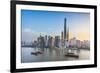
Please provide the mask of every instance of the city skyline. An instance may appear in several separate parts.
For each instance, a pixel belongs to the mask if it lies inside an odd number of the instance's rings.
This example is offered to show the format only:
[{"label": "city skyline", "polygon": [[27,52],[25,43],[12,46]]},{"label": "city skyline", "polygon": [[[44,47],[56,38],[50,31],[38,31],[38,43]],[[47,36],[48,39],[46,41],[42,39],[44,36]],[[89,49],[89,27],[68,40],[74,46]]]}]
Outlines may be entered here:
[{"label": "city skyline", "polygon": [[[43,35],[50,35],[54,36],[59,35],[61,38],[61,33],[63,29],[64,23],[64,18],[68,19],[67,20],[66,23],[68,24],[69,30],[69,39],[73,38],[74,37],[75,37],[80,40],[89,40],[90,36],[89,35],[90,28],[89,30],[90,26],[89,28],[90,24],[89,25],[90,21],[89,23],[90,18],[89,15],[91,14],[87,13],[83,13],[67,12],[57,12],[51,11],[53,12],[49,11],[44,11],[28,10],[21,10],[22,20],[22,40],[27,38],[27,39],[31,37],[31,38],[35,37],[34,38],[33,40],[37,38],[40,34]],[[26,35],[25,37],[25,33],[27,35],[28,33],[28,38]]]}]

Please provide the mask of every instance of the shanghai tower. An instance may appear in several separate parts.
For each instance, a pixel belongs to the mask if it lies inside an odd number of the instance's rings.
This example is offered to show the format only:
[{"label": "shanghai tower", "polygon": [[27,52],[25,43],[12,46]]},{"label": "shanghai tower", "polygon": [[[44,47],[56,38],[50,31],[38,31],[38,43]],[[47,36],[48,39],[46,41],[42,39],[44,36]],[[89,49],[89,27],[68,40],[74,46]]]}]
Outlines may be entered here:
[{"label": "shanghai tower", "polygon": [[66,26],[66,17],[64,20],[64,41],[68,40],[67,41],[69,40],[69,28],[67,24]]},{"label": "shanghai tower", "polygon": [[67,36],[66,35],[66,17],[64,20],[64,39],[65,41]]}]

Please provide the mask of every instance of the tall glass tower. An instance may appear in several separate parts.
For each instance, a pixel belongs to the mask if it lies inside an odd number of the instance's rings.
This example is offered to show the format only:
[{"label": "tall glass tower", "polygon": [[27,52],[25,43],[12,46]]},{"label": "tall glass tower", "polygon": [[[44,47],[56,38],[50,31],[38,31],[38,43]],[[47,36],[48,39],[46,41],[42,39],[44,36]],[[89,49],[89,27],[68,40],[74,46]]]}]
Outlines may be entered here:
[{"label": "tall glass tower", "polygon": [[67,42],[69,39],[69,28],[67,24],[66,26],[66,17],[64,20],[64,42]]},{"label": "tall glass tower", "polygon": [[66,35],[66,17],[64,20],[64,39],[65,41],[67,36]]}]

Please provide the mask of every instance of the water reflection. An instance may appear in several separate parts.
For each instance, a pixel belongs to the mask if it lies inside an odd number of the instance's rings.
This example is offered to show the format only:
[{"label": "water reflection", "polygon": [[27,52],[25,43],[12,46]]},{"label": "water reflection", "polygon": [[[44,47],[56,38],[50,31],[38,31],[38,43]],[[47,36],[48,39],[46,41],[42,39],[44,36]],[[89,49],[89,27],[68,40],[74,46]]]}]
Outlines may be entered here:
[{"label": "water reflection", "polygon": [[[62,49],[52,48],[54,49],[46,48],[41,48],[43,49],[38,48],[24,47],[22,47],[21,54],[21,62],[24,63],[36,62],[40,62],[51,61],[61,61],[74,60],[82,60],[89,59],[90,54],[89,50],[85,50],[81,49],[79,54],[79,58],[68,57],[64,56],[64,50]],[[40,51],[40,54],[36,55],[32,55],[31,53],[33,52],[37,52],[35,51]]]}]

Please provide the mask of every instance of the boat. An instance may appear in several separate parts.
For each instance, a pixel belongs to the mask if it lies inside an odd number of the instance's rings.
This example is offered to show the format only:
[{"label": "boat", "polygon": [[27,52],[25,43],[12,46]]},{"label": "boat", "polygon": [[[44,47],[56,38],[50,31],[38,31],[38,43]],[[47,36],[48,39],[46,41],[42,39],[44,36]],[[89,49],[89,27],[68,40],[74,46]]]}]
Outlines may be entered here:
[{"label": "boat", "polygon": [[36,56],[40,54],[44,54],[42,52],[38,51],[36,52],[31,52],[31,55],[36,55]]},{"label": "boat", "polygon": [[79,49],[77,48],[67,48],[65,52],[64,56],[69,57],[79,58]]},{"label": "boat", "polygon": [[33,55],[37,56],[39,54],[36,52],[31,52],[31,55]]},{"label": "boat", "polygon": [[72,53],[68,53],[64,55],[67,57],[70,57],[79,58],[79,55],[76,55]]}]

